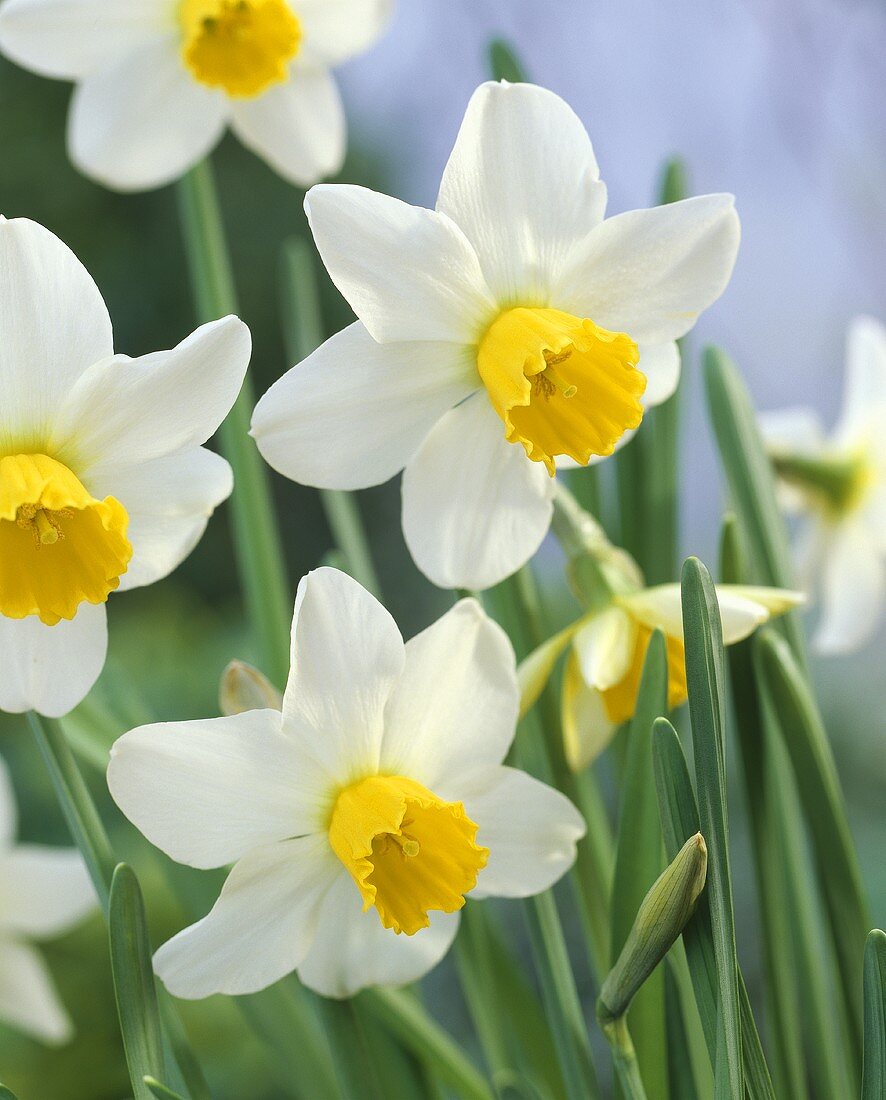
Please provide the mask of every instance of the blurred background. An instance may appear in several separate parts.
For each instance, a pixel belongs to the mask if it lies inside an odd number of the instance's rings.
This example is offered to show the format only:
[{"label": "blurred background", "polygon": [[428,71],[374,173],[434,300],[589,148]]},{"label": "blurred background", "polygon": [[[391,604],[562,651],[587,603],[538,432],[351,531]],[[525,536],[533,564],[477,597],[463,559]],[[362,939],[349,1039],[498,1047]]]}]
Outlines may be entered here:
[{"label": "blurred background", "polygon": [[[741,366],[758,408],[812,403],[833,424],[841,395],[844,333],[850,318],[863,311],[885,319],[886,219],[884,103],[886,99],[886,9],[880,0],[674,0],[664,5],[651,0],[401,0],[388,33],[372,51],[340,70],[351,127],[349,160],[342,177],[430,206],[469,95],[486,74],[488,40],[501,35],[515,47],[532,79],[564,96],[587,124],[610,193],[610,212],[653,204],[662,164],[675,154],[686,160],[693,192],[734,191],[743,227],[742,245],[732,285],[689,337],[683,447],[683,548],[714,564],[724,494],[699,387],[698,355],[705,342],[720,343]],[[64,132],[70,87],[22,72],[0,57],[0,214],[35,218],[63,238],[90,269],[110,306],[118,350],[135,355],[175,344],[194,326],[172,188],[137,196],[113,195],[78,175],[65,158]],[[111,657],[97,696],[132,725],[151,714],[172,719],[217,714],[217,680],[229,658],[251,656],[243,628],[224,508],[195,552],[173,577],[147,591],[111,599]],[[0,1077],[26,1100],[118,1100],[128,1089],[116,1027],[103,928],[97,919],[47,951],[80,1033],[69,1047],[52,1053],[0,1027]],[[215,156],[246,322],[254,333],[253,379],[259,394],[289,366],[282,347],[278,260],[281,242],[306,230],[301,196],[229,138]],[[815,673],[842,775],[876,922],[886,923],[884,687],[881,634],[858,656],[816,662]],[[359,495],[388,603],[407,636],[430,622],[451,600],[417,574],[403,546],[399,524],[399,486],[393,483]],[[186,1014],[199,1053],[206,1057],[218,1097],[281,1096],[272,1080],[259,1087],[261,1050],[229,1037],[246,1035],[232,1007],[217,999]],[[24,838],[67,843],[67,837],[33,744],[18,720],[0,717],[0,749],[15,771]],[[293,583],[321,560],[332,542],[315,492],[275,480]],[[738,787],[734,803],[740,944],[750,985],[755,982],[754,909]],[[445,967],[430,979],[447,1024],[470,1044],[467,1023],[451,973]],[[575,615],[561,581],[557,550],[546,544],[538,561],[543,578],[563,618]],[[182,914],[154,890],[149,911],[156,943],[183,923]],[[324,305],[330,333],[348,322],[348,308],[324,280]],[[142,847],[132,855],[149,889],[152,863]],[[135,842],[127,829],[120,840],[124,856]],[[94,768],[94,790],[102,795],[101,771]],[[205,909],[216,885],[207,875]]]}]

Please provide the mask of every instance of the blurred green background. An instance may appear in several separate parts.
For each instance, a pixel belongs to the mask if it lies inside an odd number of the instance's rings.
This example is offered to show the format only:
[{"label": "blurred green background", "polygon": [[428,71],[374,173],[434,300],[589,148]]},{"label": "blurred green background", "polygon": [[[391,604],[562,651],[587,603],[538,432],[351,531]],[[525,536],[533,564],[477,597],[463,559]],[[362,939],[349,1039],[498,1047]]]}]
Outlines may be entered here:
[{"label": "blurred green background", "polygon": [[[172,188],[134,197],[111,194],[77,174],[65,158],[64,132],[69,86],[33,76],[0,59],[0,214],[35,218],[65,240],[89,269],[104,295],[114,321],[117,349],[135,355],[174,345],[195,326]],[[218,678],[230,658],[253,656],[243,626],[225,507],[221,508],[197,549],[174,575],[157,586],[110,600],[111,656],[95,695],[122,727],[151,717],[178,719],[216,714]],[[97,917],[45,950],[79,1034],[69,1046],[53,1052],[0,1026],[0,1078],[27,1100],[118,1100],[130,1093],[116,1023],[104,928]],[[228,137],[214,157],[239,288],[242,314],[254,333],[253,382],[259,395],[288,367],[281,336],[279,247],[292,234],[308,234],[300,195]],[[843,779],[876,921],[886,923],[884,793],[886,789],[881,648],[875,645],[857,656],[816,663],[815,673]],[[219,1100],[282,1096],[265,1054],[231,1003],[217,998],[184,1009],[191,1036]],[[407,637],[435,618],[452,600],[419,576],[404,547],[399,522],[399,485],[393,483],[359,494],[386,600]],[[20,719],[1,717],[0,750],[12,766],[20,804],[22,838],[65,844],[69,840],[35,747]],[[302,574],[323,560],[332,543],[317,494],[272,475],[293,588]],[[123,856],[133,860],[148,895],[153,941],[158,944],[187,920],[162,883],[162,860],[135,837],[110,804],[97,767],[89,775]],[[396,158],[372,139],[373,125],[352,132],[349,159],[342,178],[415,198],[407,153]],[[759,987],[759,958],[755,946],[756,915],[741,798],[733,782],[734,849],[740,950],[752,993]],[[427,981],[434,1013],[470,1046],[475,1045],[449,961]],[[539,558],[539,571],[550,602],[552,624],[575,616],[555,547],[546,545]],[[329,333],[349,322],[349,311],[321,271],[325,320]],[[711,556],[717,525],[694,520],[684,532],[684,548]],[[687,463],[687,503],[719,478],[710,460]],[[189,876],[196,911],[208,909],[217,887],[218,875]],[[533,75],[571,98],[558,73],[537,63]],[[695,407],[686,425],[690,444],[705,430]],[[475,43],[467,70],[482,79],[482,49]],[[594,993],[586,972],[577,975],[590,1014]],[[515,910],[502,908],[520,945],[523,931]],[[800,363],[787,363],[798,389],[809,384]],[[696,346],[686,365],[694,387]],[[641,188],[651,197],[656,182],[650,173]],[[383,113],[373,121],[376,132],[387,124]],[[438,119],[431,108],[424,125],[436,126]],[[459,100],[449,109],[460,116]]]}]

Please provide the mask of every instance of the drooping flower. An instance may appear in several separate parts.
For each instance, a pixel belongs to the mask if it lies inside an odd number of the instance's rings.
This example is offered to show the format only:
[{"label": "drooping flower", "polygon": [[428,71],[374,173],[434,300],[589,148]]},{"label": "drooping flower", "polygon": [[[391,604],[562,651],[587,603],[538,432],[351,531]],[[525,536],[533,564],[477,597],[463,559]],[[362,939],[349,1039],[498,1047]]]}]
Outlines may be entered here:
[{"label": "drooping flower", "polygon": [[381,33],[394,0],[6,0],[0,7],[0,49],[16,62],[43,75],[77,82],[69,118],[68,141],[70,158],[83,172],[112,188],[127,191],[157,187],[177,179],[212,150],[229,125],[240,140],[287,179],[304,187],[340,170],[345,155],[345,122],[340,96],[329,68],[365,50]]},{"label": "drooping flower", "polygon": [[141,727],[124,735],[113,748],[107,781],[118,806],[149,840],[179,862],[203,868],[235,864],[209,915],[162,946],[155,956],[155,969],[172,994],[188,998],[257,991],[296,969],[304,983],[324,995],[343,997],[372,984],[403,984],[419,978],[442,958],[455,935],[465,895],[521,897],[545,890],[570,867],[585,823],[563,794],[502,763],[514,737],[519,693],[513,652],[504,634],[472,599],[462,600],[439,621],[405,644],[388,612],[348,575],[326,568],[310,573],[299,585],[292,630],[292,666],[282,706],[215,719]]},{"label": "drooping flower", "polygon": [[323,185],[311,189],[305,203],[316,243],[332,278],[360,318],[277,382],[256,407],[252,431],[267,462],[291,479],[320,487],[356,489],[384,482],[403,469],[403,528],[415,562],[432,581],[444,587],[485,588],[515,571],[535,552],[551,523],[553,475],[557,461],[588,462],[611,453],[640,422],[644,406],[664,400],[676,386],[680,360],[675,342],[722,292],[731,274],[740,232],[731,195],[711,195],[604,219],[606,193],[587,133],[567,104],[550,92],[532,85],[487,83],[473,95],[443,178],[435,211],[420,209],[357,186]]},{"label": "drooping flower", "polygon": [[77,849],[15,843],[17,820],[16,801],[5,763],[0,759],[0,968],[0,1020],[38,1039],[53,1045],[67,1042],[73,1034],[72,1023],[58,996],[51,976],[41,955],[31,941],[53,938],[70,930],[97,907],[97,899],[84,863]]},{"label": "drooping flower", "polygon": [[53,717],[66,713],[86,695],[103,667],[107,643],[105,602],[111,592],[150,584],[171,572],[195,547],[215,506],[230,494],[231,470],[223,459],[201,446],[217,428],[236,398],[251,354],[249,330],[233,316],[203,326],[175,348],[134,359],[114,354],[110,318],[97,286],[70,250],[50,232],[32,221],[0,219],[0,684],[0,709],[16,712],[32,709]]},{"label": "drooping flower", "polygon": [[[532,706],[547,682],[560,655],[570,646],[562,687],[562,720],[565,752],[572,770],[581,771],[606,748],[619,725],[633,717],[648,645],[655,630],[661,630],[665,637],[668,663],[668,707],[673,710],[687,699],[680,584],[665,584],[612,595],[611,601],[587,614],[536,649],[519,667],[522,713]],[[805,601],[801,593],[760,586],[716,585],[725,645],[734,644],[749,636],[757,627]]]},{"label": "drooping flower", "polygon": [[876,631],[886,596],[886,328],[874,318],[858,317],[850,326],[847,339],[845,388],[842,411],[830,436],[826,436],[818,415],[811,408],[794,408],[761,414],[760,421],[780,482],[781,498],[786,511],[799,517],[795,549],[802,585],[819,594],[821,612],[813,643],[821,653],[847,653],[862,646]]}]

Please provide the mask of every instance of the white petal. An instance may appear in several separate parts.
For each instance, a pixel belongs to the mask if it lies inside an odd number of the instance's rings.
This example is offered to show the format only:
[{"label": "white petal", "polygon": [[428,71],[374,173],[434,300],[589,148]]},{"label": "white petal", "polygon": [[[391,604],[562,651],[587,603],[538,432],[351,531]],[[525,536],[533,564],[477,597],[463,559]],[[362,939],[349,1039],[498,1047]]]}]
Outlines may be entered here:
[{"label": "white petal", "polygon": [[[733,644],[746,638],[760,625],[776,614],[780,614],[804,602],[804,594],[787,590],[759,586],[717,585],[715,589],[717,595],[722,624],[724,644]],[[651,629],[661,629],[666,635],[683,640],[683,627],[680,584],[664,584],[645,589],[627,596],[619,597],[619,603],[628,609],[633,616]]]},{"label": "white petal", "polygon": [[886,556],[886,480],[872,486],[867,492],[859,511],[859,517],[873,539],[881,554]]},{"label": "white petal", "polygon": [[37,950],[26,944],[5,938],[0,940],[0,1019],[41,1041],[53,1045],[60,1045],[70,1040],[74,1031],[72,1022],[60,1000],[50,973],[43,959]]},{"label": "white petal", "polygon": [[478,885],[471,896],[527,897],[542,892],[554,884],[573,865],[577,841],[587,832],[585,822],[576,808],[562,793],[517,769],[501,767],[475,780],[475,791],[466,795],[463,800],[469,817],[478,824],[477,841],[490,849],[488,863],[480,874]]},{"label": "white petal", "polygon": [[662,344],[643,345],[639,348],[640,354],[639,368],[647,377],[647,385],[641,400],[645,408],[651,408],[667,400],[675,391],[679,382],[681,367],[680,347],[674,342]]},{"label": "white petal", "polygon": [[149,354],[135,359],[120,355],[96,364],[82,376],[61,411],[51,443],[53,453],[77,471],[81,478],[104,476],[110,467],[145,462],[202,444],[213,434],[234,403],[243,381],[251,349],[251,338],[246,324],[231,315],[200,327],[172,350]]},{"label": "white petal", "polygon": [[108,775],[109,790],[122,811],[151,842],[179,862],[205,869],[233,862],[257,846],[318,830],[324,789],[316,767],[293,739],[282,733],[280,712],[273,710],[255,710],[224,718],[142,726],[122,736],[112,747]]},{"label": "white petal", "polygon": [[292,629],[291,669],[283,701],[283,727],[292,726],[294,735],[309,739],[305,749],[341,784],[377,771],[384,727],[384,708],[405,664],[404,642],[392,617],[376,599],[346,573],[323,567],[307,574],[298,585]]},{"label": "white petal", "polygon": [[384,928],[374,907],[363,913],[356,885],[347,873],[342,873],[328,894],[321,910],[317,935],[306,957],[298,968],[299,977],[305,985],[324,996],[342,998],[350,996],[369,986],[408,984],[421,978],[441,960],[451,945],[459,926],[459,913],[430,912],[430,926],[411,936],[395,934],[392,930]]},{"label": "white petal", "polygon": [[72,252],[55,235],[31,220],[0,218],[0,391],[0,447],[4,453],[15,453],[17,447],[48,436],[55,412],[82,372],[92,364],[113,353],[111,322],[105,304],[93,279]]},{"label": "white petal", "polygon": [[630,211],[604,221],[576,250],[555,293],[558,308],[589,318],[607,329],[626,332],[641,344],[667,343],[685,334],[694,324],[699,314],[721,295],[730,278],[739,242],[739,224],[732,195],[705,195],[647,210]]},{"label": "white petal", "polygon": [[231,127],[244,145],[263,159],[284,178],[297,186],[306,187],[339,172],[343,164],[346,150],[346,123],[340,95],[334,79],[325,69],[296,64],[289,79],[284,83],[275,85],[256,98],[232,101]]},{"label": "white petal", "polygon": [[570,644],[576,632],[581,626],[580,619],[547,640],[530,653],[518,666],[518,679],[521,693],[520,710],[521,718],[528,712],[540,696],[548,682],[561,655]]},{"label": "white petal", "polygon": [[260,991],[296,969],[314,940],[321,903],[341,870],[325,835],[286,840],[252,851],[235,865],[209,915],[176,935],[154,954],[155,971],[173,995],[187,999],[198,999],[216,993],[236,995]]},{"label": "white petal", "polygon": [[623,680],[629,670],[635,646],[637,633],[635,621],[620,607],[611,607],[589,619],[575,635],[574,645],[584,680],[589,686],[601,691],[607,690]]},{"label": "white petal", "polygon": [[0,50],[20,65],[44,76],[74,80],[84,77],[152,39],[168,35],[172,21],[158,0],[7,0],[0,9]]},{"label": "white petal", "polygon": [[497,300],[560,306],[551,296],[576,245],[602,220],[607,198],[590,141],[582,123],[566,103],[550,91],[530,84],[485,83],[472,96],[441,183],[437,208],[457,223],[475,248],[488,283]]},{"label": "white petal", "polygon": [[609,719],[602,695],[587,685],[581,673],[574,650],[568,658],[563,678],[561,708],[565,757],[572,771],[580,772],[590,765],[609,745],[618,727]]},{"label": "white petal", "polygon": [[133,547],[133,556],[120,583],[120,591],[152,583],[166,576],[184,560],[198,542],[215,507],[229,496],[233,487],[232,471],[226,459],[204,448],[191,448],[170,456],[135,465],[105,467],[98,476],[84,478],[88,488],[99,500],[111,495],[123,503],[129,517],[127,536]]},{"label": "white petal", "polygon": [[107,186],[120,191],[140,191],[158,187],[176,180],[211,151],[223,133],[226,117],[226,97],[192,79],[181,61],[178,36],[171,36],[126,54],[112,65],[87,77],[75,90],[72,101],[68,133],[69,154],[75,165],[88,175]]},{"label": "white petal", "polygon": [[35,615],[19,621],[0,616],[0,651],[3,655],[3,673],[0,677],[0,710],[19,713],[32,709],[48,717],[61,717],[78,705],[91,689],[103,669],[107,648],[106,606],[82,603],[73,621],[63,620],[54,626],[46,626]]},{"label": "white petal", "polygon": [[0,850],[6,850],[15,838],[17,830],[18,817],[16,797],[10,774],[5,761],[0,756]]},{"label": "white petal", "polygon": [[476,362],[465,349],[449,343],[375,343],[359,321],[330,338],[307,359],[287,372],[260,400],[253,416],[252,430],[264,459],[279,472],[301,483],[324,488],[355,489],[383,483],[402,470],[436,422],[447,411],[478,387]]},{"label": "white petal", "polygon": [[858,317],[852,322],[847,336],[846,372],[843,407],[833,436],[838,446],[849,446],[868,443],[872,432],[882,432],[886,426],[886,328],[872,317]]},{"label": "white petal", "polygon": [[97,908],[98,900],[83,858],[76,849],[55,848],[21,844],[0,855],[0,880],[5,884],[0,896],[0,926],[4,933],[16,933],[32,938],[54,937],[70,929]]},{"label": "white petal", "polygon": [[550,526],[554,485],[543,464],[530,461],[521,446],[507,443],[503,426],[484,393],[476,394],[441,418],[406,468],[403,479],[403,531],[411,553],[420,570],[440,587],[482,589],[492,586],[519,569],[536,552]]},{"label": "white petal", "polygon": [[821,420],[817,412],[810,407],[798,407],[764,411],[757,414],[758,425],[768,449],[774,453],[782,453],[816,456],[822,449],[825,441]]},{"label": "white petal", "polygon": [[445,798],[457,799],[461,780],[502,762],[514,738],[519,701],[513,648],[503,630],[487,616],[476,599],[463,600],[430,627],[406,643],[406,664],[389,702],[381,758],[382,773],[409,776]]},{"label": "white petal", "polygon": [[827,547],[821,593],[822,615],[812,643],[820,653],[835,654],[847,653],[859,648],[870,639],[877,627],[886,596],[886,582],[883,559],[870,535],[860,523],[848,521],[834,532]]},{"label": "white petal", "polygon": [[483,280],[477,257],[461,230],[443,214],[417,207],[359,186],[328,183],[312,188],[304,202],[317,247],[333,281],[375,340],[384,341],[446,341],[462,344],[474,344],[497,311]]},{"label": "white petal", "polygon": [[306,48],[329,64],[336,64],[366,50],[382,33],[394,7],[393,0],[294,0],[293,6],[301,23]]}]

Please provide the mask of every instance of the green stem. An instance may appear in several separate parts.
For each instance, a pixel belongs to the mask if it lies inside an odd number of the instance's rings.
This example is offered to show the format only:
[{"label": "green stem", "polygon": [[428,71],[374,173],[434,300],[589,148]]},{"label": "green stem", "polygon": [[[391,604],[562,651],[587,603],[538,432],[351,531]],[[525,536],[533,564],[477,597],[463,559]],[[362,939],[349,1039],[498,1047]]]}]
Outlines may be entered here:
[{"label": "green stem", "polygon": [[42,717],[33,711],[28,714],[29,723],[48,771],[62,811],[76,845],[82,853],[106,918],[109,910],[110,885],[116,864],[108,836],[58,721]]},{"label": "green stem", "polygon": [[[313,256],[307,241],[295,237],[284,245],[283,310],[285,342],[289,360],[299,362],[307,357],[324,341],[324,327]],[[355,494],[336,490],[320,489],[320,495],[327,521],[337,547],[345,556],[350,574],[377,597],[381,597],[381,590]]]},{"label": "green stem", "polygon": [[[237,562],[249,618],[256,631],[262,669],[279,686],[285,682],[288,670],[289,635],[292,601],[266,467],[248,433],[255,400],[249,376],[219,433],[221,449],[234,470],[235,488],[231,503]],[[179,211],[198,317],[204,323],[238,311],[230,258],[210,162],[202,161],[177,184]]]},{"label": "green stem", "polygon": [[624,1100],[646,1100],[646,1094],[641,1076],[634,1046],[628,1028],[625,1016],[621,1016],[604,1025],[602,1029],[610,1045]]},{"label": "green stem", "polygon": [[551,1024],[554,1041],[569,1100],[587,1100],[600,1096],[586,1025],[569,960],[562,928],[553,893],[549,891],[527,900],[525,908],[534,958],[539,975],[544,1007]]},{"label": "green stem", "polygon": [[357,1016],[355,1005],[351,1000],[336,1000],[317,998],[317,1006],[321,1021],[335,1051],[339,1056],[333,1059],[336,1075],[343,1100],[380,1100],[384,1095]]},{"label": "green stem", "polygon": [[382,1021],[418,1059],[433,1066],[437,1074],[455,1090],[463,1100],[495,1100],[492,1091],[480,1073],[451,1038],[436,1023],[408,993],[388,988],[374,988],[359,995],[359,999]]},{"label": "green stem", "polygon": [[[85,861],[100,901],[105,920],[109,917],[110,888],[117,862],[104,826],[58,721],[42,717],[32,710],[28,715],[28,720],[48,771],[62,811],[75,842]],[[195,1098],[208,1097],[209,1093],[198,1065],[186,1045],[183,1032],[173,1004],[161,988],[161,1007],[167,1020],[174,1025],[176,1058],[183,1073],[189,1070],[189,1085]],[[186,1059],[178,1058],[184,1051]]]},{"label": "green stem", "polygon": [[[558,701],[551,686],[547,686],[539,701],[543,736],[538,751],[553,782],[582,811],[589,829],[577,846],[576,862],[571,875],[586,931],[591,967],[600,981],[608,970],[611,933],[609,905],[614,864],[614,845],[611,828],[594,773],[589,769],[579,778],[569,767],[564,753]],[[523,635],[520,648],[532,649],[542,643],[547,636],[539,595],[530,566],[526,566],[504,584],[513,604],[516,622]]]}]

